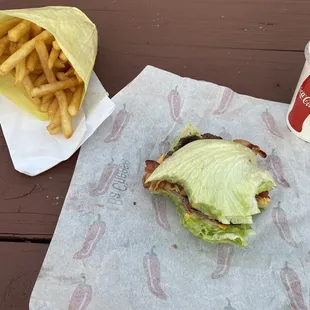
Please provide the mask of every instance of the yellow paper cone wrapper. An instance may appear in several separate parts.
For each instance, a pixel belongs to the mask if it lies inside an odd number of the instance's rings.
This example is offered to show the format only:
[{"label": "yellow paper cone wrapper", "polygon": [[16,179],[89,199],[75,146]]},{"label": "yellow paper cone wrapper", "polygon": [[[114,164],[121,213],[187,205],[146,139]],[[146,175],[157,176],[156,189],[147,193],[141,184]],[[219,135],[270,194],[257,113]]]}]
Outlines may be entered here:
[{"label": "yellow paper cone wrapper", "polygon": [[[84,13],[78,9],[73,7],[62,7],[55,6],[48,7],[13,10],[0,10],[0,23],[12,17],[16,17],[28,20],[36,24],[49,31],[55,38],[75,70],[85,83],[83,98],[84,97],[94,65],[97,53],[98,36],[96,27]],[[12,75],[0,76],[0,93],[5,96],[21,108],[27,111],[40,120],[48,120],[47,114],[39,111],[37,106],[30,99],[22,85],[15,86],[15,81]]]}]

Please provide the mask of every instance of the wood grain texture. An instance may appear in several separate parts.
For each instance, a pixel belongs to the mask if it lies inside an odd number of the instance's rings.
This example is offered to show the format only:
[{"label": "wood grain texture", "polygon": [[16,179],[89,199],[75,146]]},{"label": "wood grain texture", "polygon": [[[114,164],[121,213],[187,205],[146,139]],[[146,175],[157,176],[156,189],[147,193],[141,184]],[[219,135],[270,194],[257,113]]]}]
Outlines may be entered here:
[{"label": "wood grain texture", "polygon": [[76,161],[77,154],[67,161],[52,169],[36,177],[29,177],[21,174],[14,170],[1,130],[0,131],[0,222],[0,240],[5,240],[14,237],[18,237],[30,239],[37,238],[50,240],[54,231],[69,184]]},{"label": "wood grain texture", "polygon": [[40,270],[44,257],[49,246],[44,244],[20,243],[0,242],[0,261],[1,271],[0,290],[1,294],[0,299],[0,310],[24,310],[29,309],[29,300],[31,293],[33,287]]},{"label": "wood grain texture", "polygon": [[[116,93],[149,64],[192,78],[206,80],[231,87],[237,92],[278,101],[289,102],[296,84],[304,61],[303,50],[306,43],[309,39],[308,29],[310,12],[310,2],[299,0],[247,0],[231,1],[223,0],[161,1],[151,0],[147,1],[139,0],[132,1],[120,0],[98,1],[94,0],[85,1],[62,0],[64,1],[46,1],[45,5],[73,5],[83,10],[99,28],[99,51],[95,69],[102,82],[112,96]],[[40,1],[32,0],[23,5],[34,7],[41,5]],[[11,8],[18,8],[20,4],[19,0],[9,4]],[[9,6],[8,1],[1,0],[0,4]]]}]

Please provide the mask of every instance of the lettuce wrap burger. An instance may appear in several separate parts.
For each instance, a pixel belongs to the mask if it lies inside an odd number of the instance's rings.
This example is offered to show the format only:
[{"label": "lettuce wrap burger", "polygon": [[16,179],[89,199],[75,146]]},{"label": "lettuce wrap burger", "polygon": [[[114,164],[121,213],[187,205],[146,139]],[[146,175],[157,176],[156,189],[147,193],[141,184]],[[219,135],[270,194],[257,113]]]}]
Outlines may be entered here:
[{"label": "lettuce wrap burger", "polygon": [[196,236],[206,241],[214,243],[230,243],[242,246],[247,246],[247,236],[256,235],[251,228],[252,216],[261,212],[267,205],[271,201],[269,197],[269,191],[276,186],[269,172],[259,168],[257,164],[256,155],[266,158],[266,154],[259,147],[244,140],[227,141],[211,134],[200,134],[195,127],[188,125],[172,145],[167,153],[162,155],[157,161],[147,160],[142,184],[153,193],[167,195],[175,203],[182,225],[188,229]]}]

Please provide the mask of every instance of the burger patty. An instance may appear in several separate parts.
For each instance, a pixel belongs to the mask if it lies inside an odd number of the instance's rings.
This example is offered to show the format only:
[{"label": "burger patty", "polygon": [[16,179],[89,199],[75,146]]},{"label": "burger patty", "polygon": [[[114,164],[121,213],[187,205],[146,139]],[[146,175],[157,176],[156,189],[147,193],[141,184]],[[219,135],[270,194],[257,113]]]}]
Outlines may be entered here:
[{"label": "burger patty", "polygon": [[[189,136],[180,138],[180,139],[175,147],[166,154],[165,155],[165,159],[166,159],[171,156],[177,151],[186,145],[194,141],[204,139],[223,139],[222,137],[214,135],[210,133],[205,133],[199,136],[195,135],[193,135]],[[265,152],[261,150],[259,146],[253,144],[248,141],[240,139],[236,139],[232,141],[234,142],[243,145],[251,149],[256,155],[260,155],[262,158],[266,158],[267,156]]]},{"label": "burger patty", "polygon": [[173,153],[174,153],[186,145],[194,141],[204,139],[222,139],[221,137],[208,133],[206,133],[200,136],[194,135],[193,135],[181,138],[173,150],[170,151],[165,155],[165,159],[173,155]]}]

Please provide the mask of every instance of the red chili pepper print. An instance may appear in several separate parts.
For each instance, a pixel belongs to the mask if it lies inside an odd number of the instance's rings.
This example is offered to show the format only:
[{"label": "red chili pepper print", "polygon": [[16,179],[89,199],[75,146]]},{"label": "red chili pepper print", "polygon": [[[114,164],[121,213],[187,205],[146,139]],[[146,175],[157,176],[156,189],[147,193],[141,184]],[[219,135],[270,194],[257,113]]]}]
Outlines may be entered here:
[{"label": "red chili pepper print", "polygon": [[167,136],[161,143],[160,141],[159,148],[159,152],[162,156],[162,154],[166,154],[168,151],[170,147],[170,143],[168,142],[169,136]]},{"label": "red chili pepper print", "polygon": [[95,188],[91,190],[90,195],[93,196],[100,196],[105,194],[108,190],[118,170],[118,165],[114,164],[112,159],[112,162],[111,162],[105,166],[103,170],[99,181],[96,187]]},{"label": "red chili pepper print", "polygon": [[229,271],[231,263],[231,260],[233,256],[234,252],[234,246],[230,244],[218,244],[217,247],[217,264],[216,268],[212,274],[211,277],[214,279],[218,279],[225,276]]},{"label": "red chili pepper print", "polygon": [[276,226],[281,238],[289,245],[293,247],[297,247],[297,245],[293,238],[287,219],[285,212],[280,206],[280,202],[279,202],[277,207],[274,207],[272,211],[272,217],[273,221]]},{"label": "red chili pepper print", "polygon": [[82,275],[83,281],[83,283],[78,285],[74,291],[72,295],[69,303],[68,310],[85,310],[91,301],[92,297],[92,288],[90,285],[86,284],[86,279],[84,275]]},{"label": "red chili pepper print", "polygon": [[181,97],[178,91],[178,86],[176,86],[174,90],[173,88],[168,95],[168,101],[170,109],[170,113],[173,120],[181,124],[182,122],[181,117],[180,119],[181,105]]},{"label": "red chili pepper print", "polygon": [[160,262],[157,255],[154,251],[155,246],[153,246],[150,252],[145,255],[143,259],[143,265],[144,269],[147,279],[147,284],[150,291],[153,294],[157,297],[166,301],[167,297],[165,293],[161,287],[160,280]]},{"label": "red chili pepper print", "polygon": [[84,259],[90,257],[95,249],[95,248],[97,244],[104,234],[106,229],[106,225],[105,222],[101,221],[100,218],[100,214],[98,214],[98,219],[92,223],[89,228],[83,244],[81,249],[77,252],[74,254],[73,258],[76,259]]},{"label": "red chili pepper print", "polygon": [[232,307],[230,300],[227,298],[226,299],[228,304],[226,304],[228,305],[224,307],[224,310],[236,310],[236,309]]},{"label": "red chili pepper print", "polygon": [[78,201],[79,199],[78,195],[78,191],[76,190],[72,190],[70,191],[69,191],[66,198],[70,201]]},{"label": "red chili pepper print", "polygon": [[124,108],[117,113],[114,121],[112,131],[104,140],[104,142],[108,143],[117,141],[120,137],[123,130],[126,126],[128,123],[130,118],[130,114],[126,111],[125,105],[124,104]]},{"label": "red chili pepper print", "polygon": [[234,93],[230,88],[226,87],[225,88],[219,105],[215,111],[213,111],[213,115],[219,115],[223,114],[227,111],[231,104],[234,94]]},{"label": "red chili pepper print", "polygon": [[292,309],[297,310],[307,310],[307,307],[304,302],[301,284],[300,280],[296,272],[292,269],[288,267],[288,263],[286,261],[285,266],[285,267],[281,269],[280,274],[280,278],[283,285],[288,295],[290,301],[290,305]]},{"label": "red chili pepper print", "polygon": [[267,127],[267,128],[272,135],[273,133],[273,135],[283,139],[284,138],[282,134],[278,129],[276,125],[274,118],[268,110],[267,108],[266,111],[262,113],[262,115],[261,116],[263,121]]},{"label": "red chili pepper print", "polygon": [[290,185],[284,177],[283,170],[283,168],[281,160],[275,153],[275,151],[273,148],[272,153],[272,154],[268,156],[267,161],[269,168],[272,172],[275,179],[277,183],[278,184],[285,188],[290,188]]},{"label": "red chili pepper print", "polygon": [[223,126],[222,128],[222,132],[218,135],[221,137],[225,140],[232,140],[232,137],[230,133],[226,131],[226,130]]},{"label": "red chili pepper print", "polygon": [[155,196],[152,196],[152,201],[155,212],[156,220],[157,224],[161,227],[167,231],[169,231],[171,230],[170,225],[167,218],[167,210],[166,201],[164,196],[157,195],[153,195]]}]

